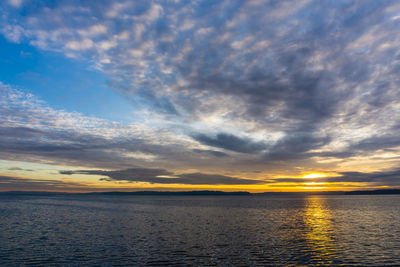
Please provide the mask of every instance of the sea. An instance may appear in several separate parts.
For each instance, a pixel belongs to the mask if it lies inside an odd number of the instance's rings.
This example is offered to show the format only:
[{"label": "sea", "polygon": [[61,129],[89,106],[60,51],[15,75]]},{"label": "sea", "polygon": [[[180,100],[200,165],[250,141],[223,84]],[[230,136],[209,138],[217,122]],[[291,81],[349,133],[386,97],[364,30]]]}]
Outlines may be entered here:
[{"label": "sea", "polygon": [[60,195],[48,196],[34,195],[0,195],[0,266],[342,266],[375,266],[400,265],[400,195],[340,195],[238,196],[144,196]]}]

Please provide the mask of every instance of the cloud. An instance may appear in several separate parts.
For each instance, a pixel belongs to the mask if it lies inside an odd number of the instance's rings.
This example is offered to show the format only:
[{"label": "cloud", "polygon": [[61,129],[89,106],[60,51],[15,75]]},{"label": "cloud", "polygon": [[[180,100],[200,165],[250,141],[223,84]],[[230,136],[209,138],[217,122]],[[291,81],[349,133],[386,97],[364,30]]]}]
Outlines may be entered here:
[{"label": "cloud", "polygon": [[400,141],[397,135],[391,135],[394,133],[398,133],[398,132],[397,128],[396,130],[392,130],[392,134],[390,135],[376,136],[364,139],[361,141],[352,145],[349,149],[351,151],[374,151],[380,149],[386,149],[395,148],[400,146]]},{"label": "cloud", "polygon": [[39,130],[26,127],[0,127],[0,136],[4,136],[4,137],[8,136],[12,136],[14,138],[25,138],[38,136],[42,134],[43,133]]},{"label": "cloud", "polygon": [[309,157],[312,155],[309,151],[323,146],[331,140],[327,137],[318,137],[306,132],[306,133],[298,131],[293,134],[290,134],[281,139],[272,147],[269,150],[265,155],[267,159],[274,160],[284,160],[304,158]]},{"label": "cloud", "polygon": [[[0,84],[0,158],[7,160],[11,159],[60,164],[61,162],[74,165],[78,162],[91,166],[98,166],[114,168],[120,164],[132,167],[132,161],[143,162],[143,155],[152,155],[156,158],[164,154],[170,156],[181,153],[179,146],[174,145],[176,137],[166,130],[151,128],[142,125],[117,123],[93,117],[87,117],[81,114],[52,109],[39,99],[32,95],[14,89],[4,84]],[[158,137],[162,131],[162,144]],[[136,159],[135,152],[139,155]]]},{"label": "cloud", "polygon": [[325,179],[320,179],[328,182],[353,182],[370,183],[374,183],[375,185],[398,186],[400,186],[400,169],[393,169],[395,170],[380,171],[368,173],[362,172],[338,172],[342,176],[334,177],[328,177]]},{"label": "cloud", "polygon": [[[190,138],[172,129],[157,127],[150,127],[144,124],[129,124],[110,121],[94,117],[89,117],[79,113],[69,112],[52,108],[35,96],[12,88],[8,85],[0,84],[0,159],[9,160],[71,166],[84,166],[92,168],[120,169],[135,166],[143,166],[150,167],[154,165],[182,170],[186,170],[190,166],[195,170],[213,166],[215,170],[222,170],[233,163],[224,152],[208,149],[204,149]],[[235,168],[241,168],[238,163]]]},{"label": "cloud", "polygon": [[77,174],[92,175],[100,175],[108,177],[102,180],[113,181],[147,182],[153,184],[178,184],[201,185],[235,185],[258,184],[262,184],[264,181],[232,177],[223,175],[198,173],[175,174],[172,172],[162,169],[136,168],[132,168],[128,169],[115,171],[93,170],[64,171],[60,171],[60,174],[69,175]]},{"label": "cloud", "polygon": [[[334,1],[323,3],[316,1],[194,1],[111,1],[70,3],[62,1],[53,4],[24,2],[27,8],[19,9],[7,5],[1,8],[0,31],[10,41],[28,43],[40,49],[65,54],[90,63],[107,77],[109,86],[131,101],[136,108],[149,117],[141,126],[114,125],[103,120],[50,109],[31,99],[24,104],[20,101],[13,106],[7,103],[1,110],[3,117],[2,153],[14,157],[25,153],[47,158],[54,157],[68,161],[90,162],[98,168],[122,169],[138,162],[127,159],[124,154],[138,152],[150,154],[158,158],[156,166],[176,164],[205,167],[212,157],[211,165],[239,169],[252,164],[267,169],[276,168],[278,163],[289,161],[286,168],[318,166],[317,158],[342,158],[383,155],[382,150],[400,147],[396,139],[400,130],[395,127],[399,118],[399,85],[400,55],[397,49],[400,20],[396,19],[400,11],[400,5],[394,1],[370,1],[362,2]],[[168,134],[167,146],[151,129],[143,136],[140,130],[155,120]],[[224,158],[222,152],[202,147],[206,146],[237,152]],[[11,123],[3,118],[13,118]],[[32,122],[28,118],[32,111]]]},{"label": "cloud", "polygon": [[198,134],[193,136],[193,138],[201,143],[206,145],[225,149],[237,152],[246,153],[256,153],[261,151],[265,149],[266,145],[260,142],[254,142],[249,139],[245,138],[240,138],[231,134],[219,133],[215,137],[211,137],[204,134]]},{"label": "cloud", "polygon": [[17,171],[35,171],[32,169],[27,169],[16,167],[11,167],[6,170]]},{"label": "cloud", "polygon": [[213,155],[217,157],[224,157],[229,156],[228,154],[220,151],[212,150],[197,149],[193,149],[194,152],[201,153],[205,153]]},{"label": "cloud", "polygon": [[18,8],[22,5],[23,1],[24,0],[8,0],[8,3],[12,6],[16,8]]},{"label": "cloud", "polygon": [[91,48],[92,46],[93,48],[93,41],[87,38],[80,41],[71,41],[67,43],[66,44],[66,48],[73,50],[86,50]]}]

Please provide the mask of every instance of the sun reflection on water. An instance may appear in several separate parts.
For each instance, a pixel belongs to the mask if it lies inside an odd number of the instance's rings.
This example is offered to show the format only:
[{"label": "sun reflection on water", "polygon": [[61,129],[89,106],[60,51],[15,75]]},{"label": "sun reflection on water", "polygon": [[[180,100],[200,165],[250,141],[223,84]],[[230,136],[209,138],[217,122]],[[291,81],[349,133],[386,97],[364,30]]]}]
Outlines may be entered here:
[{"label": "sun reflection on water", "polygon": [[333,216],[329,208],[326,207],[326,199],[319,196],[309,196],[307,199],[304,221],[307,229],[305,232],[305,239],[312,255],[312,259],[321,263],[327,264],[331,264],[335,263],[336,255],[335,251],[336,245],[335,233],[333,223]]}]

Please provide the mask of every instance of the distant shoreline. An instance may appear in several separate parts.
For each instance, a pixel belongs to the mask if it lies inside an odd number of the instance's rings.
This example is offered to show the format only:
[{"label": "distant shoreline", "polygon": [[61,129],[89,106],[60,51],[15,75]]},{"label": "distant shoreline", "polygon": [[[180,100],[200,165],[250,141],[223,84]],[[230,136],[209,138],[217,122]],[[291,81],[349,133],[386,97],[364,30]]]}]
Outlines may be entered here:
[{"label": "distant shoreline", "polygon": [[379,190],[348,191],[335,191],[313,192],[274,192],[252,193],[245,191],[228,192],[222,191],[211,191],[207,190],[197,191],[139,191],[129,192],[115,191],[97,192],[79,193],[61,192],[39,191],[8,191],[0,192],[0,195],[14,195],[45,196],[68,195],[93,195],[116,196],[189,196],[277,196],[284,195],[282,196],[305,195],[377,195],[400,194],[400,189],[381,189]]}]

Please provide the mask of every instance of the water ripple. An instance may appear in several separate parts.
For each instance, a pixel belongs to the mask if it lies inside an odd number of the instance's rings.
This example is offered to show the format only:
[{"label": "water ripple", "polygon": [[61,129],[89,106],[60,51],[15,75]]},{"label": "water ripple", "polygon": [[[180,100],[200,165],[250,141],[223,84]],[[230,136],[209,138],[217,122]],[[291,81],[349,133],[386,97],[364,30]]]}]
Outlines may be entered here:
[{"label": "water ripple", "polygon": [[24,265],[28,266],[47,265],[52,266],[81,265],[124,266],[237,266],[350,265],[400,265],[400,196],[323,196],[291,197],[217,196],[213,197],[143,196],[70,196],[34,197],[14,196],[10,198],[2,196],[0,200],[0,266]]}]

